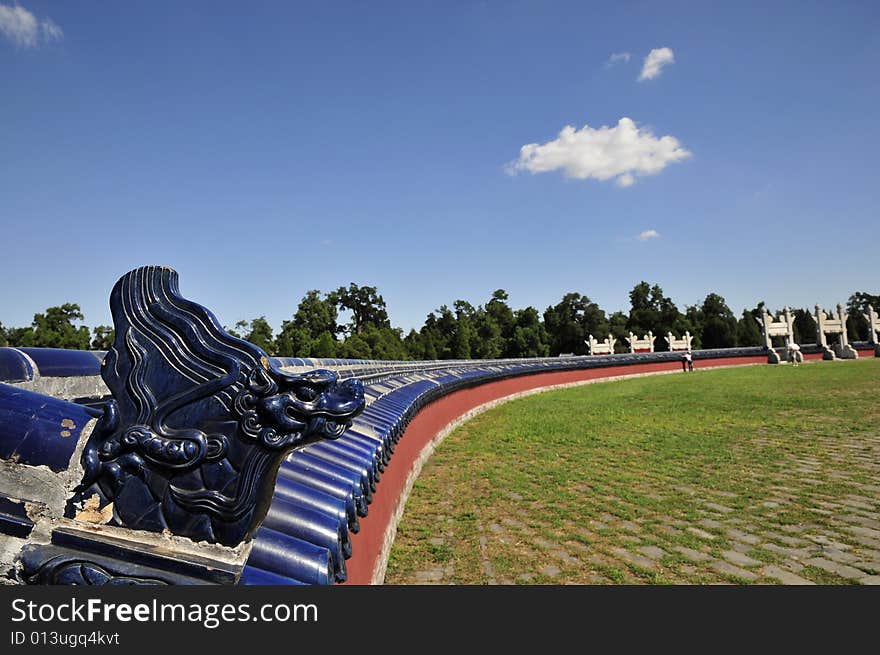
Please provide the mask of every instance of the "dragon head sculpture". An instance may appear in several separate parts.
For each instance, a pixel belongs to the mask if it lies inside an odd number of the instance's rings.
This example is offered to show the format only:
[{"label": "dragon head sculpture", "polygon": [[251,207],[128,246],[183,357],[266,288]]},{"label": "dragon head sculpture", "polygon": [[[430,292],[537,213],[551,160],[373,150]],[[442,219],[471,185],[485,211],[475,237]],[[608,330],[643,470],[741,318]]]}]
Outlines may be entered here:
[{"label": "dragon head sculpture", "polygon": [[97,494],[103,504],[113,502],[113,523],[129,528],[170,533],[232,546],[250,538],[267,512],[279,465],[291,450],[319,439],[339,437],[365,405],[362,383],[354,378],[340,382],[332,371],[316,370],[293,376],[274,365],[263,350],[224,331],[209,310],[180,296],[176,271],[162,267],[143,267],[126,274],[116,283],[110,298],[116,337],[102,364],[102,377],[113,395],[82,453],[83,478],[67,509],[72,518],[83,501]]}]

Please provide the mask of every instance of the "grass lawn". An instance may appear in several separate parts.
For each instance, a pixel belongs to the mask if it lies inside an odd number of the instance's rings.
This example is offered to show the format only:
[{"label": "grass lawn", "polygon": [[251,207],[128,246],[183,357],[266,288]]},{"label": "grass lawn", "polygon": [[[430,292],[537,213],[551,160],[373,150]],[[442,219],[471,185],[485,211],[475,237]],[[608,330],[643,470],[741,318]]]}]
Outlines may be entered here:
[{"label": "grass lawn", "polygon": [[880,583],[880,359],[868,358],[856,361],[811,363],[800,366],[754,366],[645,377],[549,392],[506,403],[473,419],[449,436],[428,461],[410,496],[390,557],[386,583],[522,584],[847,583]]}]

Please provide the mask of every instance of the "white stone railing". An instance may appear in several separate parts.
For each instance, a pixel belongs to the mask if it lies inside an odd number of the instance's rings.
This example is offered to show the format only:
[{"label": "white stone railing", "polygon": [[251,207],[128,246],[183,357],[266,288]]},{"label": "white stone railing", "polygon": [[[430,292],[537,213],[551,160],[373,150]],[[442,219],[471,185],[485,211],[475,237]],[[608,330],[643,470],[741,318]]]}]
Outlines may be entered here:
[{"label": "white stone railing", "polygon": [[585,342],[588,346],[590,355],[610,354],[614,354],[614,347],[616,340],[612,336],[608,336],[605,340],[599,341],[590,334]]},{"label": "white stone railing", "polygon": [[692,340],[693,338],[687,330],[681,339],[676,338],[670,331],[664,338],[668,344],[670,351],[680,351],[691,350]]},{"label": "white stone railing", "polygon": [[793,316],[789,308],[785,307],[780,318],[776,319],[768,311],[765,306],[762,310],[762,317],[761,326],[764,338],[765,346],[768,350],[768,363],[777,364],[783,361],[773,347],[772,342],[772,337],[783,337],[785,341],[784,361],[803,361],[799,346],[795,343]]},{"label": "white stone railing", "polygon": [[[849,316],[843,309],[842,305],[838,303],[836,313],[832,313],[831,317],[819,308],[819,304],[815,305],[815,315],[817,335],[817,343],[823,350],[823,359],[832,360],[836,358],[845,359],[858,359],[858,353],[849,345],[846,330],[846,322]],[[835,335],[839,335],[839,341],[833,347],[829,347],[826,335]]]},{"label": "white stone railing", "polygon": [[635,353],[638,351],[643,351],[654,352],[654,336],[652,332],[648,331],[644,338],[640,339],[630,331],[628,340],[631,353]]},{"label": "white stone railing", "polygon": [[868,322],[869,326],[869,341],[876,346],[880,344],[880,317],[872,306],[868,304],[868,313],[863,315]]}]

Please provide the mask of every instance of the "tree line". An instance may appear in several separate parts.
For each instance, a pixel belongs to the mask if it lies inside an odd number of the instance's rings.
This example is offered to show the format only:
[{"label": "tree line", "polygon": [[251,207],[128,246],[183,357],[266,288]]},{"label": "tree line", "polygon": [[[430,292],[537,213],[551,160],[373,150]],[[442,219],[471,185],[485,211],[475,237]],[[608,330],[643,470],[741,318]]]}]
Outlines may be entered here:
[{"label": "tree line", "polygon": [[[658,285],[641,281],[629,292],[630,312],[617,311],[609,314],[587,296],[576,292],[566,293],[559,302],[540,312],[535,307],[511,308],[506,291],[498,288],[484,304],[475,306],[464,300],[455,300],[451,306],[445,304],[428,314],[422,327],[407,334],[391,325],[385,301],[375,287],[352,284],[327,293],[310,289],[276,334],[264,316],[240,321],[226,330],[257,345],[273,356],[397,360],[514,358],[588,354],[587,337],[591,334],[600,341],[610,335],[617,339],[616,352],[628,352],[628,332],[640,337],[651,331],[655,337],[655,351],[669,348],[663,338],[668,331],[678,336],[690,331],[695,349],[764,345],[759,324],[764,302],[735,316],[720,294],[709,293],[701,303],[679,309]],[[5,328],[0,322],[0,345],[105,350],[111,348],[114,330],[105,324],[89,329],[78,304],[68,303],[36,314],[30,326]],[[867,340],[869,327],[863,316],[869,304],[880,309],[880,296],[856,291],[847,301],[849,339]],[[798,343],[815,342],[815,324],[811,309],[794,309],[795,338]],[[343,313],[351,318],[341,323]]]}]

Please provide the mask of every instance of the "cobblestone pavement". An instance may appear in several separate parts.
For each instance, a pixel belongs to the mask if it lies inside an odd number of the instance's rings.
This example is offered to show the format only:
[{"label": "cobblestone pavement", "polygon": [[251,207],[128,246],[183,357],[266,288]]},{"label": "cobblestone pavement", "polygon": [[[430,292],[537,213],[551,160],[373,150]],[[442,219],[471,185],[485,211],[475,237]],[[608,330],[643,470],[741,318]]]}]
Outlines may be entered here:
[{"label": "cobblestone pavement", "polygon": [[[823,437],[811,457],[790,453],[778,465],[741,471],[761,492],[747,497],[719,490],[679,485],[648,473],[634,485],[634,491],[661,503],[672,495],[687,499],[686,510],[673,513],[653,512],[640,505],[628,520],[600,508],[610,506],[626,509],[631,504],[625,497],[594,497],[595,488],[584,488],[584,513],[580,520],[535,521],[536,511],[512,495],[501,520],[484,519],[487,510],[475,507],[482,582],[490,584],[646,584],[880,584],[880,436],[864,432]],[[447,584],[457,582],[454,558],[436,566],[387,581],[396,584]],[[456,539],[467,539],[456,533],[456,521],[442,513],[452,506],[441,501],[438,505],[438,528],[432,544],[439,552]],[[539,562],[532,570],[517,571],[504,564],[514,553],[518,561]],[[761,447],[762,439],[758,436],[743,447]]]}]

